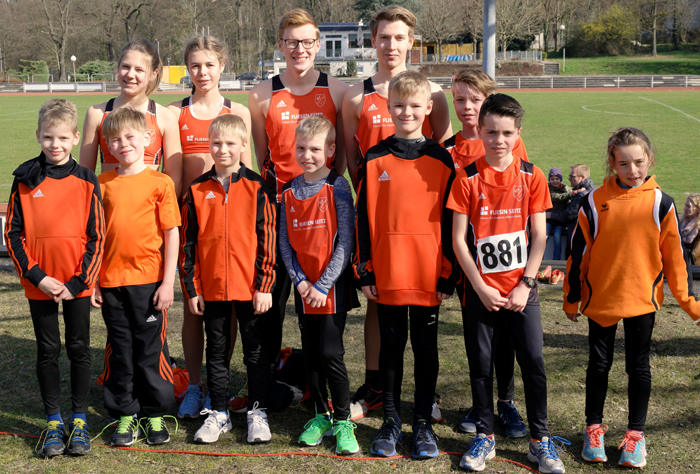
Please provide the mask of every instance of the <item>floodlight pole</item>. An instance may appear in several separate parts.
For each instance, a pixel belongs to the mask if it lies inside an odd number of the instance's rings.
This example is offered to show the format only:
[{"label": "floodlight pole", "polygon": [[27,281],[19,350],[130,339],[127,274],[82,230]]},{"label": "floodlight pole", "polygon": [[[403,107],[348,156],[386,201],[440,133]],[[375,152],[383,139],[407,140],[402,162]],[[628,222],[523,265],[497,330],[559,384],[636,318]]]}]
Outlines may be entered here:
[{"label": "floodlight pole", "polygon": [[73,66],[74,78],[74,82],[77,82],[76,74],[75,69],[75,62],[77,59],[73,54],[70,58],[71,62],[72,60]]},{"label": "floodlight pole", "polygon": [[482,70],[492,78],[495,79],[496,34],[496,0],[484,0],[483,35],[482,66]]},{"label": "floodlight pole", "polygon": [[155,40],[157,44],[157,51],[159,58],[160,56],[160,54],[159,41],[160,40],[156,39]]}]

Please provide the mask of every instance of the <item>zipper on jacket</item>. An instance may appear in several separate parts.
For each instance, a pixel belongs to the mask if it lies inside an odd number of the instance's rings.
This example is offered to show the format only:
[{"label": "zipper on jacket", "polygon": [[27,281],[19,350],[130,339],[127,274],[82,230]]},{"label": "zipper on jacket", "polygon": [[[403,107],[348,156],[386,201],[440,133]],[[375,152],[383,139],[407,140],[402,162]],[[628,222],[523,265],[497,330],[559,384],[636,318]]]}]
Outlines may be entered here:
[{"label": "zipper on jacket", "polygon": [[[228,253],[228,208],[228,191],[224,187],[222,183],[214,175],[212,178],[221,187],[224,192],[225,199],[224,200],[224,247],[225,251],[224,266],[225,284],[224,282],[225,294],[225,300],[229,302],[228,287],[228,257],[226,256]],[[229,176],[229,191],[231,186],[231,176]]]}]

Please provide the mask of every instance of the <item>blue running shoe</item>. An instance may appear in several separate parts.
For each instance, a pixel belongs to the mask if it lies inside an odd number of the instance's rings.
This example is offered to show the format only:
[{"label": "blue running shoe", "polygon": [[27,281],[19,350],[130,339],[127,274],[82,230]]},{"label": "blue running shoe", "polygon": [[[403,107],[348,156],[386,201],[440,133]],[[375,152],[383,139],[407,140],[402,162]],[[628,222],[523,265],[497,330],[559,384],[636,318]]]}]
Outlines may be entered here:
[{"label": "blue running shoe", "polygon": [[204,407],[206,398],[204,394],[201,386],[196,386],[190,385],[187,389],[183,400],[178,410],[177,417],[180,418],[198,418],[201,412]]},{"label": "blue running shoe", "polygon": [[642,468],[646,465],[646,455],[647,455],[645,439],[643,433],[638,431],[628,430],[621,444],[618,449],[623,449],[621,457],[619,461],[619,465],[627,467]]},{"label": "blue running shoe", "polygon": [[436,441],[437,441],[437,437],[434,432],[430,423],[425,420],[419,420],[413,428],[413,438],[412,442],[413,448],[412,453],[412,457],[416,459],[423,459],[432,458],[438,456],[439,452]]},{"label": "blue running shoe", "polygon": [[509,400],[508,402],[497,401],[497,406],[499,418],[505,430],[506,437],[517,438],[527,436],[527,428],[523,421],[523,419],[516,408],[513,400]]},{"label": "blue running shoe", "polygon": [[560,449],[553,441],[558,441],[563,444],[570,445],[569,441],[563,438],[554,436],[556,437],[544,437],[539,441],[531,441],[529,446],[528,459],[532,462],[537,462],[540,473],[548,474],[553,473],[560,474],[565,472],[565,468],[559,454]]},{"label": "blue running shoe", "polygon": [[372,442],[370,449],[371,454],[386,457],[391,457],[396,455],[396,444],[400,443],[402,439],[401,426],[395,422],[394,418],[387,418],[380,428]]},{"label": "blue running shoe", "polygon": [[462,469],[474,471],[481,471],[485,469],[486,461],[495,458],[495,440],[485,434],[481,433],[472,440],[469,445],[459,464]]},{"label": "blue running shoe", "polygon": [[593,425],[587,427],[584,432],[584,443],[582,453],[582,457],[585,461],[598,463],[603,462],[607,462],[608,459],[605,453],[604,440],[604,435],[608,429],[608,425]]},{"label": "blue running shoe", "polygon": [[35,452],[41,457],[48,458],[63,454],[65,450],[64,437],[65,439],[65,429],[64,424],[60,421],[48,421],[46,426],[40,436],[39,442],[43,442],[42,447]]},{"label": "blue running shoe", "polygon": [[91,446],[87,423],[82,419],[78,418],[74,418],[69,427],[70,436],[69,437],[66,452],[73,455],[84,455],[91,452]]},{"label": "blue running shoe", "polygon": [[473,408],[469,408],[465,416],[463,417],[458,426],[458,431],[465,433],[476,433],[476,420],[473,414]]}]

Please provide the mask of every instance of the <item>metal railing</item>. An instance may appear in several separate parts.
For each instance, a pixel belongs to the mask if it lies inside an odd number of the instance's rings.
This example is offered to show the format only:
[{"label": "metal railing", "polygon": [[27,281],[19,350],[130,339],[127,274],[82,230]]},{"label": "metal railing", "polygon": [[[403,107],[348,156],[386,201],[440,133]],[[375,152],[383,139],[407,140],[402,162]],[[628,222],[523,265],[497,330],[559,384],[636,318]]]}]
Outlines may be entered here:
[{"label": "metal railing", "polygon": [[90,74],[84,73],[77,73],[73,75],[69,74],[67,76],[67,82],[77,82],[79,81],[78,77],[85,77],[85,80],[80,81],[83,82],[89,82],[90,80]]},{"label": "metal railing", "polygon": [[39,81],[42,82],[53,82],[53,75],[51,74],[35,74],[31,76],[32,80],[32,83],[38,82],[36,80],[36,78],[47,78],[47,81]]},{"label": "metal railing", "polygon": [[94,83],[96,79],[96,77],[105,77],[105,80],[110,81],[114,81],[114,74],[112,73],[97,73],[91,75],[89,80]]},{"label": "metal railing", "polygon": [[499,88],[525,89],[536,88],[548,88],[552,89],[563,88],[639,88],[672,87],[677,88],[700,87],[700,75],[671,75],[667,76],[657,75],[647,76],[541,76],[513,77],[497,76],[496,80]]}]

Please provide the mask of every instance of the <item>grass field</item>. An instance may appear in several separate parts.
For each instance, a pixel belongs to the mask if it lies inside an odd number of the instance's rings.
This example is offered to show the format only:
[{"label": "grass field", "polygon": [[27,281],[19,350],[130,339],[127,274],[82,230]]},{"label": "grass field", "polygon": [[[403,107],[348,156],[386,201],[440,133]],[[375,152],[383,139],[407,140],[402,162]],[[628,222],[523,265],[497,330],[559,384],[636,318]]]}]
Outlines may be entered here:
[{"label": "grass field", "polygon": [[551,53],[546,60],[550,61],[560,62],[560,75],[573,76],[618,75],[700,75],[700,52],[694,51],[671,51],[663,50],[655,57],[649,55],[619,56],[606,56],[602,55],[593,57],[566,57],[566,71],[562,69],[563,63],[562,52]]},{"label": "grass field", "polygon": [[[585,163],[591,167],[593,180],[599,184],[604,174],[604,150],[611,132],[622,126],[635,126],[648,134],[656,150],[659,165],[655,172],[662,189],[679,200],[683,199],[683,192],[700,192],[699,172],[700,166],[700,94],[691,90],[657,91],[641,89],[630,91],[563,92],[529,92],[519,91],[511,93],[525,106],[526,114],[523,124],[523,136],[531,161],[547,172],[550,167],[560,167],[566,172],[570,164]],[[8,196],[12,178],[11,173],[21,162],[36,156],[40,150],[35,139],[37,111],[48,96],[11,95],[0,98],[0,127],[5,137],[0,143],[0,193]],[[77,104],[82,123],[85,112],[90,105],[106,100],[106,95],[63,95]],[[172,94],[155,94],[155,99],[162,104],[167,104],[183,96]],[[231,99],[247,105],[247,94],[228,94]],[[453,131],[461,127],[452,110]]]}]

